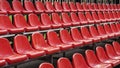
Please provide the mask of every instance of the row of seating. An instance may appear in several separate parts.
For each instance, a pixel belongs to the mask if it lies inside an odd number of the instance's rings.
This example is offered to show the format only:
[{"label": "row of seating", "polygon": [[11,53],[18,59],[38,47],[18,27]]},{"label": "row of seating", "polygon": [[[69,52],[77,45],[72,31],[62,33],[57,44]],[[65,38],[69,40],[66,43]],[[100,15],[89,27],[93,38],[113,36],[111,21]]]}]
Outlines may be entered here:
[{"label": "row of seating", "polygon": [[43,12],[40,16],[40,18],[35,14],[32,13],[28,15],[28,19],[27,20],[29,21],[26,21],[26,20],[22,14],[15,14],[14,16],[13,23],[11,20],[7,15],[0,15],[0,32],[1,36],[3,34],[14,34],[28,32],[43,30],[58,28],[64,28],[74,26],[72,27],[78,26],[91,24],[95,24],[109,22],[118,22],[120,18],[120,12],[116,13],[118,12],[96,12],[98,13],[94,12],[90,13],[91,12],[85,12],[85,14],[84,14],[81,12],[80,12],[77,14],[73,12],[72,13],[71,11],[70,16],[66,13],[61,13],[62,18],[59,17],[61,16],[57,13],[52,13],[51,15],[51,19],[50,16],[48,14],[44,13]]},{"label": "row of seating", "polygon": [[27,14],[25,13],[29,14],[27,13],[32,13],[34,12],[38,14],[44,12],[49,12],[47,13],[56,12],[69,12],[73,11],[71,12],[84,11],[118,11],[120,10],[119,5],[120,7],[120,4],[103,4],[97,3],[99,4],[91,3],[93,4],[89,3],[84,3],[80,4],[79,2],[73,3],[75,2],[70,2],[69,4],[65,2],[62,2],[62,6],[59,2],[54,2],[54,6],[53,7],[52,2],[47,1],[46,3],[45,1],[45,6],[42,2],[38,1],[37,2],[36,0],[34,5],[31,1],[27,0],[29,1],[24,1],[24,9],[20,1],[18,0],[13,0],[12,3],[12,9],[8,1],[6,0],[1,0],[0,5],[1,3],[0,7],[1,5],[1,9],[0,13],[3,14],[8,14],[6,13],[11,14],[22,13]]},{"label": "row of seating", "polygon": [[109,24],[111,25],[105,24],[104,25],[104,29],[102,25],[98,25],[97,28],[97,30],[95,26],[89,26],[89,31],[87,27],[81,27],[79,31],[77,28],[72,28],[71,31],[71,35],[66,29],[60,30],[59,36],[57,35],[59,34],[54,31],[48,31],[47,34],[47,38],[45,39],[43,35],[39,33],[34,33],[33,32],[31,41],[32,43],[30,44],[26,36],[22,35],[18,35],[14,37],[14,43],[13,48],[14,46],[14,52],[9,42],[6,38],[0,38],[0,59],[3,59],[7,61],[9,63],[7,64],[12,64],[23,61],[28,60],[29,57],[31,59],[39,57],[46,55],[50,55],[55,53],[59,53],[60,51],[64,51],[72,49],[77,47],[77,48],[94,43],[103,41],[111,38],[120,36],[119,29],[120,31],[120,23],[118,26],[118,22],[115,26],[115,24]]},{"label": "row of seating", "polygon": [[[72,58],[72,64],[68,58],[63,57],[59,59],[58,58],[57,64],[57,68],[111,68],[116,66],[120,64],[120,55],[119,57],[120,53],[120,44],[118,42],[114,41],[112,44],[114,45],[108,44],[105,45],[105,50],[104,48],[100,46],[96,47],[96,53],[92,50],[86,50],[85,53],[85,58],[82,54],[78,53],[75,53]],[[46,62],[42,63],[39,67],[40,68],[54,68],[54,66],[52,64]]]}]

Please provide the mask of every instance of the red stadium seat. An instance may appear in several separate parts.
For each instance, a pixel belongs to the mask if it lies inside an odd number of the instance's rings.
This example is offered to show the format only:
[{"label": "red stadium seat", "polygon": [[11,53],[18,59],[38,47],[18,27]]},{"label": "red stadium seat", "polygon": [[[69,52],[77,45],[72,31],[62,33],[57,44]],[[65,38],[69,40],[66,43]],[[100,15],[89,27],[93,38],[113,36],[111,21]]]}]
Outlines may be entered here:
[{"label": "red stadium seat", "polygon": [[71,10],[71,11],[76,12],[77,12],[77,8],[75,4],[73,3],[75,2],[69,2],[69,3]]},{"label": "red stadium seat", "polygon": [[97,42],[101,41],[100,37],[94,37],[92,36],[87,28],[88,27],[81,27],[81,31],[82,35],[85,39],[89,39],[94,41],[92,42]]},{"label": "red stadium seat", "polygon": [[[16,52],[20,54],[24,54],[28,56],[30,58],[37,58],[42,56],[45,55],[45,52],[41,50],[36,50],[31,47],[31,45],[28,40],[26,36],[20,35],[18,35],[14,37],[14,47]],[[24,43],[24,44],[23,45],[23,43]],[[21,45],[22,45],[22,46],[21,47]]]},{"label": "red stadium seat", "polygon": [[101,23],[101,21],[98,16],[96,12],[92,12],[92,16],[96,24],[97,23]]},{"label": "red stadium seat", "polygon": [[117,21],[117,19],[113,13],[114,12],[108,12],[111,22],[113,22]]},{"label": "red stadium seat", "polygon": [[13,0],[12,2],[12,6],[15,11],[17,11],[21,12],[25,14],[27,13],[27,14],[32,12],[30,11],[28,11],[24,9],[20,1],[16,0]]},{"label": "red stadium seat", "polygon": [[105,11],[109,11],[107,5],[103,3],[102,5],[104,10]]},{"label": "red stadium seat", "polygon": [[0,47],[0,51],[1,49],[0,54],[0,59],[3,59],[7,61],[9,63],[7,64],[12,64],[21,62],[27,60],[27,56],[25,55],[18,54],[13,51],[10,44],[8,40],[4,38],[0,38],[0,45],[1,43]]},{"label": "red stadium seat", "polygon": [[41,64],[40,63],[39,68],[54,68],[54,66],[50,63],[45,62]]},{"label": "red stadium seat", "polygon": [[102,4],[98,3],[98,7],[100,11],[104,11]]},{"label": "red stadium seat", "polygon": [[30,22],[28,22],[31,26],[35,27],[33,26],[37,26],[41,29],[39,30],[49,29],[52,27],[49,25],[42,25],[44,24],[40,22],[40,20],[36,14],[31,13],[31,14],[28,15],[28,21]]},{"label": "red stadium seat", "polygon": [[94,3],[93,2],[93,6],[95,10],[96,11],[100,11],[98,7],[98,4]]},{"label": "red stadium seat", "polygon": [[80,20],[76,13],[72,12],[71,11],[70,15],[73,22],[77,24],[75,25],[78,25],[79,27],[80,21]]},{"label": "red stadium seat", "polygon": [[43,3],[39,1],[35,1],[35,5],[37,10],[43,12],[47,11],[46,10],[46,9]]},{"label": "red stadium seat", "polygon": [[84,2],[85,3],[82,3],[83,10],[85,11],[89,11],[88,4]]},{"label": "red stadium seat", "polygon": [[113,32],[117,35],[115,36],[120,36],[120,32],[117,28],[115,24],[110,24],[110,25],[112,32]]},{"label": "red stadium seat", "polygon": [[72,60],[74,68],[92,68],[90,67],[89,66],[84,58],[81,54],[77,53],[75,53],[72,58]]},{"label": "red stadium seat", "polygon": [[[43,50],[47,53],[45,54],[51,54],[56,53],[60,51],[58,47],[52,46],[49,45],[44,38],[42,34],[38,33],[33,33],[32,36],[32,44],[35,49],[39,50]],[[40,40],[40,41],[39,42],[39,40]]]},{"label": "red stadium seat", "polygon": [[52,13],[52,21],[57,24],[60,24],[64,27],[70,27],[71,25],[71,23],[64,23],[63,21],[57,13]]},{"label": "red stadium seat", "polygon": [[37,26],[33,27],[27,24],[27,22],[22,14],[15,14],[14,17],[14,22],[16,27],[20,28],[24,28],[26,29],[24,30],[29,32],[30,31],[34,31],[38,30],[38,27]]},{"label": "red stadium seat", "polygon": [[66,12],[70,12],[71,10],[68,3],[64,2],[62,2],[62,6],[64,10],[62,11]]},{"label": "red stadium seat", "polygon": [[47,11],[48,12],[54,12],[55,8],[53,7],[52,2],[46,1],[45,3]]},{"label": "red stadium seat", "polygon": [[98,12],[98,16],[102,23],[103,21],[103,23],[106,22],[106,18],[105,20],[104,16],[102,12]]},{"label": "red stadium seat", "polygon": [[103,12],[104,17],[106,21],[107,22],[111,22],[111,20],[109,16],[108,12]]},{"label": "red stadium seat", "polygon": [[0,60],[0,65],[1,67],[6,65],[6,61],[4,60]]},{"label": "red stadium seat", "polygon": [[84,11],[82,5],[78,2],[76,2],[76,6],[78,11]]},{"label": "red stadium seat", "polygon": [[9,3],[7,2],[9,1],[3,0],[5,1],[1,1],[1,11],[5,12],[4,13],[8,12],[7,13],[11,14],[22,13],[19,11],[15,11],[11,9],[13,8],[11,8]]},{"label": "red stadium seat", "polygon": [[63,10],[63,9],[60,3],[55,1],[54,4],[55,10],[56,8],[55,12],[62,12]]},{"label": "red stadium seat", "polygon": [[94,6],[93,7],[94,3],[88,3],[88,7],[90,11],[95,11]]},{"label": "red stadium seat", "polygon": [[53,23],[48,15],[49,14],[43,13],[41,15],[41,20],[44,25],[51,26],[54,28],[59,28],[63,25],[59,24]]},{"label": "red stadium seat", "polygon": [[57,62],[57,68],[73,68],[73,67],[71,63],[68,58],[60,58]]},{"label": "red stadium seat", "polygon": [[89,13],[91,12],[86,12],[85,15],[87,19],[89,24],[91,24],[95,23],[95,22],[91,14]]},{"label": "red stadium seat", "polygon": [[105,47],[107,54],[110,58],[119,60],[120,59],[120,55],[117,55],[112,45],[110,44],[106,44]]},{"label": "red stadium seat", "polygon": [[[9,33],[20,33],[24,32],[24,29],[22,28],[18,28],[14,26],[8,16],[4,15],[1,15],[0,17],[0,21],[1,25],[0,23],[0,29],[3,29],[8,30]],[[3,30],[3,32],[4,32],[4,31]]]},{"label": "red stadium seat", "polygon": [[100,62],[95,54],[93,50],[86,50],[85,55],[86,53],[86,59],[89,65],[93,68],[99,68],[97,67],[102,68],[100,67],[105,68],[111,68],[112,67],[111,64],[108,64]]},{"label": "red stadium seat", "polygon": [[78,41],[84,42],[84,44],[91,44],[92,42],[92,40],[88,39],[84,39],[82,35],[77,28],[71,28],[71,33],[73,40]]},{"label": "red stadium seat", "polygon": [[48,31],[47,33],[47,37],[48,43],[52,46],[59,47],[63,52],[63,50],[67,50],[73,48],[72,45],[68,44],[64,44],[57,35],[57,33],[53,31]]},{"label": "red stadium seat", "polygon": [[87,18],[85,16],[82,12],[79,12],[78,15],[81,22],[81,24],[88,24]]},{"label": "red stadium seat", "polygon": [[120,20],[119,15],[118,16],[117,12],[112,12],[113,15],[115,20],[118,21]]},{"label": "red stadium seat", "polygon": [[65,30],[60,30],[60,37],[63,43],[70,44],[74,45],[72,46],[74,47],[78,47],[83,46],[83,42],[78,41],[80,42],[76,41],[74,41],[68,31],[64,29]]},{"label": "red stadium seat", "polygon": [[106,51],[103,49],[105,48],[103,48],[99,46],[96,48],[97,56],[101,62],[105,63],[109,63],[113,65],[113,67],[114,67],[120,64],[120,60],[115,60],[108,57]]},{"label": "red stadium seat", "polygon": [[114,41],[112,44],[117,55],[120,55],[120,44],[118,42]]}]

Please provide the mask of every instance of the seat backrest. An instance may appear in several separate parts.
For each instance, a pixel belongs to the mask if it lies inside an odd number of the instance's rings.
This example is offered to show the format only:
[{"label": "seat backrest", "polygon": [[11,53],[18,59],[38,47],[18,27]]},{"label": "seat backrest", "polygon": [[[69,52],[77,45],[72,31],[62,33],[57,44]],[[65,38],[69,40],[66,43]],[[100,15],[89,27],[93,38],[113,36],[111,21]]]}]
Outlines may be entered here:
[{"label": "seat backrest", "polygon": [[103,47],[98,46],[96,49],[96,54],[100,61],[104,62],[105,60],[109,59],[109,58],[106,53],[106,52]]},{"label": "seat backrest", "polygon": [[30,25],[33,26],[40,26],[41,24],[41,23],[37,15],[32,13],[28,15],[28,20]]},{"label": "seat backrest", "polygon": [[81,29],[82,36],[86,39],[90,38],[91,37],[92,37],[87,27],[83,27],[79,28]]},{"label": "seat backrest", "polygon": [[115,18],[113,14],[113,12],[108,12],[110,19],[114,19]]},{"label": "seat backrest", "polygon": [[56,2],[55,0],[54,5],[55,9],[58,10],[63,10],[62,6],[61,6],[60,2]]},{"label": "seat backrest", "polygon": [[112,44],[116,53],[120,53],[120,43],[119,43],[116,41],[115,40]]},{"label": "seat backrest", "polygon": [[71,36],[68,31],[64,29],[65,30],[60,30],[60,36],[61,40],[65,43],[72,42],[73,40]]},{"label": "seat backrest", "polygon": [[72,12],[71,11],[70,15],[73,22],[80,22],[80,20],[76,13]]},{"label": "seat backrest", "polygon": [[49,46],[46,42],[42,34],[38,33],[33,33],[32,36],[32,44],[35,49],[41,49],[41,47],[48,47]]},{"label": "seat backrest", "polygon": [[109,20],[110,18],[108,12],[103,12],[104,17],[107,21],[111,21]]},{"label": "seat backrest", "polygon": [[76,6],[78,10],[79,11],[83,11],[83,9],[82,5],[78,2],[76,2]]},{"label": "seat backrest", "polygon": [[102,5],[104,10],[108,10],[108,9],[107,5],[103,3]]},{"label": "seat backrest", "polygon": [[114,24],[110,24],[110,25],[112,32],[119,32],[115,24],[113,23]]},{"label": "seat backrest", "polygon": [[117,55],[112,45],[110,44],[106,44],[105,47],[107,53],[109,57],[112,56],[112,57]]},{"label": "seat backrest", "polygon": [[24,52],[33,50],[32,49],[31,44],[29,42],[26,36],[22,35],[18,35],[14,37],[14,47],[17,53],[23,54],[22,53]]},{"label": "seat backrest", "polygon": [[73,10],[77,11],[77,8],[75,4],[73,3],[75,2],[69,2],[69,3],[71,10],[72,10],[75,11]]},{"label": "seat backrest", "polygon": [[84,10],[88,10],[88,6],[87,3],[83,2],[85,3],[82,3],[83,8]]},{"label": "seat backrest", "polygon": [[105,19],[103,13],[102,12],[98,12],[98,15],[99,19],[104,20]]},{"label": "seat backrest", "polygon": [[95,10],[99,10],[98,5],[97,3],[93,3],[93,6]]},{"label": "seat backrest", "polygon": [[106,33],[106,32],[103,26],[101,25],[97,25],[97,29],[100,35],[105,35]]},{"label": "seat backrest", "polygon": [[62,24],[63,22],[59,15],[57,14],[59,13],[52,13],[52,21],[57,24]]},{"label": "seat backrest", "polygon": [[60,58],[59,60],[58,58],[57,64],[57,68],[73,68],[72,64],[71,63],[68,58]]},{"label": "seat backrest", "polygon": [[89,66],[88,66],[86,61],[84,57],[83,58],[82,54],[78,53],[75,53],[72,58],[72,60],[74,68],[89,68]]},{"label": "seat backrest", "polygon": [[98,3],[98,8],[101,10],[103,10],[103,8],[102,4]]},{"label": "seat backrest", "polygon": [[99,20],[99,18],[96,12],[92,12],[92,16],[94,20]]},{"label": "seat backrest", "polygon": [[1,10],[4,11],[8,11],[12,10],[10,5],[8,1],[4,0],[2,0],[0,4],[1,4]]},{"label": "seat backrest", "polygon": [[100,63],[100,62],[97,57],[93,50],[87,50],[85,51],[86,59],[87,61],[90,66],[93,66],[99,63]]},{"label": "seat backrest", "polygon": [[115,18],[119,18],[119,15],[118,17],[117,12],[112,12],[113,17]]},{"label": "seat backrest", "polygon": [[39,68],[54,68],[54,66],[50,63],[45,62],[41,64],[40,63]]},{"label": "seat backrest", "polygon": [[62,44],[62,41],[61,41],[59,36],[58,36],[56,32],[52,31],[48,31],[47,34],[47,39],[49,44],[52,45],[57,45]]},{"label": "seat backrest", "polygon": [[117,28],[117,30],[120,30],[120,23],[115,23],[115,24]]},{"label": "seat backrest", "polygon": [[112,30],[108,24],[104,24],[104,28],[107,34],[108,33],[113,33]]},{"label": "seat backrest", "polygon": [[41,20],[44,25],[51,25],[52,23],[52,22],[49,16],[47,15],[49,14],[43,13],[41,15]]},{"label": "seat backrest", "polygon": [[30,1],[25,1],[24,4],[25,9],[29,11],[33,11],[36,10],[32,2]]},{"label": "seat backrest", "polygon": [[14,17],[14,23],[16,27],[24,27],[29,26],[27,23],[27,22],[22,14],[15,14]]},{"label": "seat backrest", "polygon": [[95,26],[89,26],[89,29],[92,36],[99,36],[98,30],[97,30]]},{"label": "seat backrest", "polygon": [[91,12],[86,12],[85,15],[87,19],[89,22],[90,23],[94,23],[92,22],[90,21],[94,21],[94,20],[91,14],[89,13]]},{"label": "seat backrest", "polygon": [[87,21],[87,19],[83,13],[81,12],[79,12],[78,15],[81,22],[81,24],[87,24],[83,22]]},{"label": "seat backrest", "polygon": [[68,3],[64,2],[62,2],[62,6],[64,10],[70,11],[70,7],[69,7]]},{"label": "seat backrest", "polygon": [[0,57],[6,57],[14,54],[14,53],[11,46],[9,41],[5,38],[0,38]]},{"label": "seat backrest", "polygon": [[35,1],[35,5],[37,10],[41,11],[45,11],[46,9],[43,3],[39,1]]},{"label": "seat backrest", "polygon": [[94,10],[93,3],[88,3],[88,6],[89,10]]},{"label": "seat backrest", "polygon": [[68,23],[72,23],[72,21],[70,17],[67,13],[62,13],[62,18],[63,22]]},{"label": "seat backrest", "polygon": [[55,9],[52,4],[52,2],[46,1],[45,3],[47,10],[55,10]]},{"label": "seat backrest", "polygon": [[0,18],[0,28],[3,29],[8,29],[6,28],[10,29],[8,28],[14,28],[14,27],[11,21],[8,16],[4,15],[1,15]]},{"label": "seat backrest", "polygon": [[15,11],[20,11],[24,10],[24,9],[20,1],[18,0],[13,0],[12,2],[12,6]]},{"label": "seat backrest", "polygon": [[83,38],[81,32],[76,28],[71,28],[71,32],[72,38],[76,41],[84,39]]}]

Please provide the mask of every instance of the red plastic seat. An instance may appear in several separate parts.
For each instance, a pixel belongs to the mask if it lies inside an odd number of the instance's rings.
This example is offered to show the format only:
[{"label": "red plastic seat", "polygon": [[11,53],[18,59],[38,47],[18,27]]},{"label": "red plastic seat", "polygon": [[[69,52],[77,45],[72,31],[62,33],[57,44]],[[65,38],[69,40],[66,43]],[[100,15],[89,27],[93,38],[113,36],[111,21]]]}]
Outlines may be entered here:
[{"label": "red plastic seat", "polygon": [[97,23],[101,23],[101,21],[98,16],[96,12],[92,12],[92,16],[96,24]]},{"label": "red plastic seat", "polygon": [[52,27],[49,25],[43,25],[40,21],[40,20],[36,14],[31,13],[31,14],[28,15],[28,21],[30,22],[28,22],[31,26],[35,27],[33,26],[37,26],[41,29],[39,30],[49,29]]},{"label": "red plastic seat", "polygon": [[88,7],[88,4],[84,2],[83,4],[82,2],[82,6],[84,11],[90,11]]},{"label": "red plastic seat", "polygon": [[25,31],[34,31],[38,30],[38,29],[37,25],[36,27],[33,27],[27,24],[27,22],[22,14],[15,14],[14,17],[14,23],[16,27],[21,28],[25,28]]},{"label": "red plastic seat", "polygon": [[[45,54],[51,54],[56,53],[60,51],[59,47],[51,46],[47,43],[42,34],[38,33],[33,33],[32,36],[32,45],[35,49],[39,50],[43,50],[47,53]],[[39,40],[40,40],[40,41],[39,42]]]},{"label": "red plastic seat", "polygon": [[75,4],[73,3],[75,2],[69,2],[69,3],[71,10],[71,11],[76,12],[77,12],[77,8]]},{"label": "red plastic seat", "polygon": [[102,35],[101,36],[95,26],[89,26],[89,28],[90,32],[93,37],[98,37],[102,39],[100,40],[106,40],[108,38],[106,36]]},{"label": "red plastic seat", "polygon": [[102,4],[98,3],[98,7],[100,11],[104,11]]},{"label": "red plastic seat", "polygon": [[98,42],[102,40],[98,37],[93,37],[90,33],[87,27],[81,27],[81,33],[84,38],[87,39],[93,40],[93,42]]},{"label": "red plastic seat", "polygon": [[56,2],[55,0],[54,4],[55,10],[56,8],[55,12],[62,12],[63,10],[62,6],[61,6],[60,2]]},{"label": "red plastic seat", "polygon": [[48,12],[54,12],[55,8],[53,7],[52,2],[46,1],[45,3],[47,11]]},{"label": "red plastic seat", "polygon": [[74,23],[77,23],[75,24],[79,26],[80,22],[80,20],[76,13],[72,12],[70,13],[71,19]]},{"label": "red plastic seat", "polygon": [[84,11],[82,5],[78,2],[76,2],[76,6],[78,11]]},{"label": "red plastic seat", "polygon": [[35,1],[35,5],[37,10],[43,12],[47,11],[46,10],[46,9],[43,3],[39,1]]},{"label": "red plastic seat", "polygon": [[88,39],[84,39],[82,35],[77,28],[71,28],[71,35],[73,39],[73,40],[78,41],[84,42],[84,44],[92,44],[92,40]]},{"label": "red plastic seat", "polygon": [[8,12],[7,13],[11,14],[22,13],[19,11],[15,11],[11,9],[13,8],[11,8],[9,3],[7,2],[9,1],[4,0],[2,1],[1,1],[0,5],[1,3],[1,11],[5,12],[4,13]]},{"label": "red plastic seat", "polygon": [[106,32],[109,36],[111,38],[115,37],[117,35],[113,32],[112,31],[112,30],[108,24],[104,24],[104,28]]},{"label": "red plastic seat", "polygon": [[60,58],[59,60],[58,58],[57,64],[57,68],[73,68],[72,64],[71,63],[68,58]]},{"label": "red plastic seat", "polygon": [[[28,40],[26,36],[20,35],[18,35],[14,37],[14,47],[16,52],[20,54],[24,54],[28,56],[30,58],[37,58],[42,56],[45,55],[45,51],[40,50],[36,50],[31,47],[31,45]],[[24,43],[24,44],[23,45],[23,43]]]},{"label": "red plastic seat", "polygon": [[98,12],[98,16],[102,23],[103,21],[103,23],[106,22],[106,18],[105,20],[104,16],[102,12]]},{"label": "red plastic seat", "polygon": [[89,24],[91,24],[95,23],[95,22],[91,14],[89,13],[91,12],[86,12],[85,15],[87,19]]},{"label": "red plastic seat", "polygon": [[112,14],[114,18],[115,21],[119,21],[120,19],[118,14],[116,13],[118,12],[112,12]]},{"label": "red plastic seat", "polygon": [[[71,23],[73,25],[77,26],[81,23],[77,22],[72,21],[72,18],[71,20],[72,16],[71,18],[67,13],[62,13],[62,18],[65,23]],[[72,14],[71,14],[71,15],[75,16]]]},{"label": "red plastic seat", "polygon": [[64,10],[62,11],[66,12],[70,12],[71,10],[68,4],[69,3],[63,2],[62,1],[62,6]]},{"label": "red plastic seat", "polygon": [[70,44],[74,45],[72,46],[74,47],[78,47],[83,46],[83,42],[78,41],[80,42],[76,41],[74,41],[68,31],[64,29],[65,30],[60,30],[60,37],[63,43]]},{"label": "red plastic seat", "polygon": [[111,20],[109,16],[108,12],[103,12],[104,17],[107,22],[111,22]]},{"label": "red plastic seat", "polygon": [[120,55],[120,44],[118,42],[114,41],[112,44],[117,55]]},{"label": "red plastic seat", "polygon": [[[0,18],[0,29],[6,30],[10,33],[20,33],[24,32],[24,29],[22,28],[18,28],[14,26],[8,16],[5,15],[1,15]],[[4,31],[3,30],[3,32],[4,32]]]},{"label": "red plastic seat", "polygon": [[16,0],[13,0],[12,2],[12,6],[15,11],[17,11],[21,12],[25,14],[31,13],[31,11],[26,11],[23,7],[20,1]]},{"label": "red plastic seat", "polygon": [[59,47],[63,52],[63,50],[67,50],[73,48],[72,45],[68,44],[65,44],[61,41],[56,32],[52,31],[48,31],[47,33],[47,37],[48,43],[52,46],[54,46]]},{"label": "red plastic seat", "polygon": [[64,27],[70,27],[71,25],[71,23],[64,23],[63,21],[57,13],[52,13],[52,21],[57,24],[60,24]]},{"label": "red plastic seat", "polygon": [[[114,16],[117,16],[112,13],[114,12],[108,12],[109,16],[111,20],[111,22],[113,22],[117,21],[117,18]],[[115,14],[116,14],[116,13],[115,12]]]},{"label": "red plastic seat", "polygon": [[97,3],[93,3],[93,8],[94,6],[95,11],[100,11],[98,7],[98,4]]},{"label": "red plastic seat", "polygon": [[104,10],[105,11],[109,11],[107,5],[103,3],[102,5]]},{"label": "red plastic seat", "polygon": [[112,68],[111,64],[108,64],[100,62],[95,54],[93,50],[86,50],[85,55],[86,53],[86,59],[89,65],[93,68]]},{"label": "red plastic seat", "polygon": [[4,60],[0,60],[0,67],[5,66],[6,65],[6,61]]},{"label": "red plastic seat", "polygon": [[104,50],[105,49],[99,46],[96,48],[96,50],[97,56],[101,62],[105,63],[109,63],[113,65],[113,67],[114,67],[120,64],[120,60],[115,60],[108,57],[106,51]]},{"label": "red plastic seat", "polygon": [[79,53],[75,53],[72,58],[72,60],[74,68],[92,68],[90,67],[89,66],[83,56]]},{"label": "red plastic seat", "polygon": [[93,7],[94,3],[88,3],[88,7],[90,11],[95,11],[94,6]]},{"label": "red plastic seat", "polygon": [[117,28],[115,24],[113,23],[114,24],[110,24],[110,25],[112,32],[113,32],[117,35],[115,36],[120,36],[120,32]]},{"label": "red plastic seat", "polygon": [[117,59],[118,60],[119,59],[120,61],[120,55],[117,55],[112,45],[110,44],[106,44],[105,47],[106,51],[108,56],[113,59]]},{"label": "red plastic seat", "polygon": [[82,12],[79,12],[78,15],[81,22],[81,24],[88,24],[87,18],[85,16]]},{"label": "red plastic seat", "polygon": [[108,8],[109,11],[113,11],[110,5],[111,4],[106,4]]},{"label": "red plastic seat", "polygon": [[36,10],[32,2],[30,1],[25,1],[24,4],[24,6],[27,11],[34,12],[38,14],[44,11],[40,11]]},{"label": "red plastic seat", "polygon": [[54,28],[59,28],[63,25],[59,24],[53,23],[48,15],[49,14],[43,13],[41,15],[41,20],[44,25],[51,26]]},{"label": "red plastic seat", "polygon": [[12,64],[22,62],[26,60],[27,60],[27,56],[26,55],[22,55],[15,53],[12,49],[10,44],[8,40],[4,38],[0,38],[0,45],[1,43],[0,47],[0,51],[1,49],[0,54],[0,59],[3,59],[7,61],[9,63],[7,64]]},{"label": "red plastic seat", "polygon": [[45,62],[41,64],[40,63],[39,68],[54,68],[54,66],[50,63]]}]

